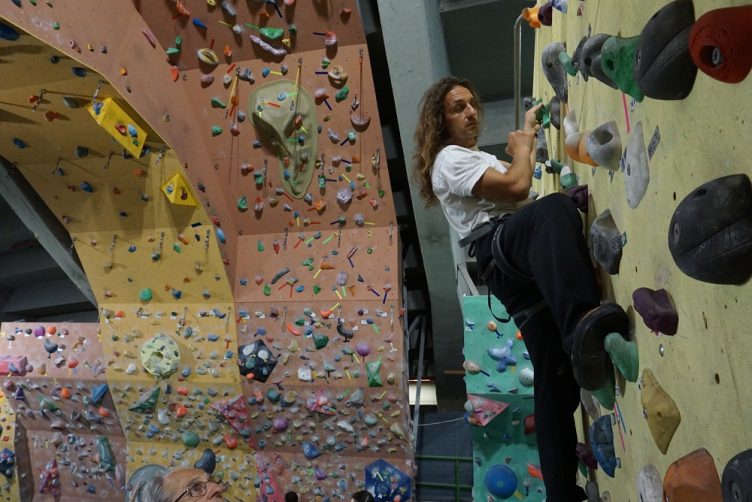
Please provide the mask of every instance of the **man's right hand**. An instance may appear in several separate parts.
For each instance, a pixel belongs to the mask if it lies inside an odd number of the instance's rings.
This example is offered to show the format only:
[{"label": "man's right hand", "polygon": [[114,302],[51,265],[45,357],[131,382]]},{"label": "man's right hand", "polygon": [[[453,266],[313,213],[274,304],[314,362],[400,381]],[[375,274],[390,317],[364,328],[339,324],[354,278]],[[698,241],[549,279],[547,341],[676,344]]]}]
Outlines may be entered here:
[{"label": "man's right hand", "polygon": [[508,138],[508,143],[506,149],[507,154],[514,158],[520,155],[528,155],[532,152],[535,136],[535,131],[530,131],[517,130],[509,133]]}]

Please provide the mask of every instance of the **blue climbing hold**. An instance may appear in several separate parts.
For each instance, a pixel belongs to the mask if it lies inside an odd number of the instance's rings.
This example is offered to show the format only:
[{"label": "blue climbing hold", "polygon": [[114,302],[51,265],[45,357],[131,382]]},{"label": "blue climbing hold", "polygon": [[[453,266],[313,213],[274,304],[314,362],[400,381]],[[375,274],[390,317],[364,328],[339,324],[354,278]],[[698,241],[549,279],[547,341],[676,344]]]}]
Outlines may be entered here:
[{"label": "blue climbing hold", "polygon": [[86,77],[88,73],[87,69],[80,67],[72,67],[71,70],[74,75],[81,78]]},{"label": "blue climbing hold", "polygon": [[89,153],[89,149],[87,147],[81,146],[77,146],[74,152],[75,156],[78,158],[82,158],[87,157]]},{"label": "blue climbing hold", "polygon": [[127,127],[127,131],[130,136],[135,138],[136,137],[138,136],[138,132],[136,128],[136,127],[131,124],[128,124]]},{"label": "blue climbing hold", "polygon": [[216,228],[216,235],[219,241],[224,244],[226,242],[226,238],[224,232],[221,228]]},{"label": "blue climbing hold", "polygon": [[516,491],[518,482],[516,475],[512,469],[505,465],[501,464],[497,464],[488,469],[484,478],[484,484],[491,495],[502,499],[506,499],[512,496]]},{"label": "blue climbing hold", "polygon": [[16,41],[19,37],[19,33],[14,29],[8,25],[0,23],[0,38],[10,41]]},{"label": "blue climbing hold", "polygon": [[592,423],[589,429],[589,436],[594,455],[598,463],[606,474],[611,478],[615,478],[615,471],[617,463],[613,441],[613,430],[611,422],[611,415],[604,415]]},{"label": "blue climbing hold", "polygon": [[94,193],[94,188],[89,182],[85,181],[80,184],[81,191],[82,190],[86,192],[90,193]]},{"label": "blue climbing hold", "polygon": [[107,393],[109,389],[108,384],[97,384],[92,388],[91,401],[94,405],[99,405],[102,401]]},{"label": "blue climbing hold", "polygon": [[303,447],[303,452],[305,457],[310,460],[314,459],[320,456],[321,454],[320,450],[312,442],[304,441],[302,445]]},{"label": "blue climbing hold", "polygon": [[207,25],[204,22],[197,18],[193,18],[192,21],[194,25],[198,28],[203,29],[207,29]]},{"label": "blue climbing hold", "polygon": [[28,146],[24,141],[19,138],[15,138],[15,136],[12,140],[13,143],[17,148],[22,149],[26,148]]}]

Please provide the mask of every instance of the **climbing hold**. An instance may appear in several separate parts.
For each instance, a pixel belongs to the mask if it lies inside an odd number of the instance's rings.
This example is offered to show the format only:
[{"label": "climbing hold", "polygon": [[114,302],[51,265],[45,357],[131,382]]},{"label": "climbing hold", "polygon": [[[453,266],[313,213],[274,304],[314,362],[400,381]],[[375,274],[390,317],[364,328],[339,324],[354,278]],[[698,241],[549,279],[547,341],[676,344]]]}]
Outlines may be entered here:
[{"label": "climbing hold", "polygon": [[612,217],[610,209],[606,209],[596,218],[591,226],[591,236],[593,248],[593,253],[596,260],[608,274],[613,275],[618,274],[623,247],[622,236]]},{"label": "climbing hold", "polygon": [[590,444],[593,450],[593,453],[598,463],[603,470],[609,477],[614,478],[617,464],[613,442],[613,430],[610,415],[605,415],[597,419],[590,425],[589,434]]},{"label": "climbing hold", "polygon": [[615,121],[610,121],[596,128],[585,138],[587,154],[599,165],[611,171],[617,171],[622,153],[622,144],[618,128]]},{"label": "climbing hold", "polygon": [[131,411],[147,414],[151,414],[154,413],[160,392],[160,387],[155,387],[147,391],[141,395],[134,405],[128,408]]},{"label": "climbing hold", "polygon": [[541,62],[544,75],[556,94],[563,103],[568,101],[567,75],[558,58],[560,52],[567,50],[562,42],[554,42],[547,45],[543,50],[541,56]]},{"label": "climbing hold", "polygon": [[200,440],[199,436],[195,433],[191,431],[186,431],[182,433],[181,440],[184,446],[188,448],[194,448],[199,444]]},{"label": "climbing hold", "polygon": [[650,369],[644,369],[642,376],[642,382],[641,401],[648,423],[650,431],[656,445],[662,453],[666,454],[673,436],[681,421],[681,415],[676,404],[670,396],[659,384]]},{"label": "climbing hold", "polygon": [[262,340],[255,340],[254,343],[238,346],[238,363],[240,374],[249,378],[252,378],[260,382],[265,382],[273,371],[277,363],[277,357],[273,355],[266,345]]},{"label": "climbing hold", "polygon": [[689,39],[691,57],[695,65],[707,75],[717,80],[728,83],[737,83],[744,80],[752,67],[752,39],[749,35],[749,27],[752,23],[752,5],[742,5],[737,7],[729,7],[708,11],[696,21],[692,27]]},{"label": "climbing hold", "polygon": [[656,333],[662,333],[666,335],[675,335],[677,331],[678,321],[678,314],[671,302],[668,293],[665,289],[654,290],[644,287],[635,290],[632,295],[634,308],[641,316],[646,326]]},{"label": "climbing hold", "polygon": [[577,175],[574,173],[568,165],[564,165],[561,170],[560,175],[559,182],[561,187],[566,190],[571,188],[577,185],[578,183]]},{"label": "climbing hold", "polygon": [[[723,500],[726,502],[749,502],[752,498],[752,450],[746,450],[732,458],[726,465],[723,472],[722,479]],[[0,460],[3,458],[0,453]]]},{"label": "climbing hold", "polygon": [[636,54],[640,43],[640,36],[625,38],[614,36],[606,40],[601,49],[601,66],[605,74],[616,83],[619,89],[640,103],[644,98],[644,94],[637,84],[635,77]]},{"label": "climbing hold", "polygon": [[302,446],[304,455],[307,459],[312,460],[320,456],[321,452],[313,442],[307,441],[303,441]]},{"label": "climbing hold", "polygon": [[583,162],[580,156],[580,144],[582,141],[583,136],[580,131],[579,133],[575,110],[571,109],[567,114],[564,119],[565,149],[568,156],[575,161]]},{"label": "climbing hold", "polygon": [[697,72],[697,66],[693,63],[689,50],[689,37],[694,21],[694,8],[692,0],[676,0],[667,4],[655,13],[646,24],[640,36],[639,48],[635,56],[635,80],[644,94],[654,99],[671,100],[678,100],[686,98],[692,90]]},{"label": "climbing hold", "polygon": [[512,355],[513,340],[507,340],[502,347],[489,347],[487,350],[488,355],[497,362],[496,370],[499,372],[504,372],[508,366],[516,366],[517,362],[516,358]]},{"label": "climbing hold", "polygon": [[197,50],[197,56],[200,62],[211,66],[215,66],[219,64],[219,59],[216,53],[212,49],[206,48],[202,48]]},{"label": "climbing hold", "polygon": [[663,495],[663,489],[661,475],[655,466],[651,464],[644,465],[639,473],[637,483],[639,498],[640,502],[664,502]]},{"label": "climbing hold", "polygon": [[517,490],[518,481],[515,473],[509,466],[502,464],[497,464],[490,467],[486,472],[484,479],[484,484],[489,493],[495,497],[506,499],[512,496]]},{"label": "climbing hold", "polygon": [[369,387],[382,387],[383,385],[380,373],[382,362],[381,356],[379,359],[375,361],[368,362],[366,365],[367,374],[367,378]]},{"label": "climbing hold", "polygon": [[347,97],[349,93],[349,87],[347,86],[343,86],[342,88],[338,90],[335,94],[335,101],[338,102],[344,101]]},{"label": "climbing hold", "polygon": [[148,373],[159,378],[165,378],[177,371],[180,358],[180,352],[177,343],[169,336],[165,334],[157,334],[142,345],[140,349],[140,356],[141,364]]},{"label": "climbing hold", "polygon": [[[664,500],[674,502],[692,502],[696,501],[711,502],[722,502],[721,482],[712,456],[706,449],[700,448],[677,460],[671,464],[666,472],[663,482]],[[744,501],[745,499],[731,499],[727,501]]]},{"label": "climbing hold", "polygon": [[143,288],[139,293],[139,300],[142,302],[148,302],[152,300],[153,296],[152,290],[149,288]]},{"label": "climbing hold", "polygon": [[648,157],[644,142],[642,126],[642,122],[637,122],[627,145],[626,151],[624,171],[624,183],[627,203],[630,208],[635,209],[639,204],[646,193],[650,178],[649,169]]},{"label": "climbing hold", "polygon": [[589,196],[588,185],[579,185],[568,188],[565,193],[572,199],[577,207],[582,213],[587,214],[589,209]]},{"label": "climbing hold", "polygon": [[[528,23],[531,28],[536,29],[540,28],[542,24],[541,20],[539,18],[539,12],[540,6],[535,5],[535,6],[523,8],[521,14],[522,18]],[[550,24],[547,25],[550,26]]]},{"label": "climbing hold", "polygon": [[747,281],[752,273],[752,186],[746,174],[739,174],[718,178],[702,185],[684,198],[675,211],[669,226],[669,250],[678,267],[688,276],[701,281],[719,284],[741,284]]},{"label": "climbing hold", "polygon": [[534,383],[534,372],[532,368],[523,368],[520,372],[519,376],[519,380],[522,385],[526,387],[532,387]]},{"label": "climbing hold", "polygon": [[579,70],[585,80],[592,76],[607,85],[615,89],[618,88],[616,84],[604,71],[602,67],[602,57],[601,53],[603,45],[611,36],[607,34],[596,34],[589,38],[583,45],[579,68]]},{"label": "climbing hold", "polygon": [[0,38],[9,41],[14,41],[18,39],[20,35],[18,31],[6,24],[0,22]]},{"label": "climbing hold", "polygon": [[558,96],[554,96],[550,101],[548,105],[550,121],[551,125],[558,130],[561,126],[561,101]]},{"label": "climbing hold", "polygon": [[604,345],[614,364],[628,382],[636,382],[638,378],[639,366],[639,357],[636,343],[633,341],[627,341],[620,333],[609,333],[605,338]]}]

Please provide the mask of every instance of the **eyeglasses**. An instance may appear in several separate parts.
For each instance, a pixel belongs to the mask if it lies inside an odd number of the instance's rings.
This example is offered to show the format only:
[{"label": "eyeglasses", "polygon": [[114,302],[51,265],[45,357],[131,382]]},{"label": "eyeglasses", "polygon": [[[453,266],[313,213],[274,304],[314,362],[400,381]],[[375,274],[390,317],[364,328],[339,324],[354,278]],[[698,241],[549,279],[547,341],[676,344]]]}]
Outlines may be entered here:
[{"label": "eyeglasses", "polygon": [[228,487],[228,483],[220,483],[213,479],[205,481],[198,481],[193,483],[185,490],[184,490],[174,502],[179,502],[185,495],[189,495],[191,497],[200,497],[206,495],[207,491],[207,487],[208,483],[220,484],[223,493]]}]

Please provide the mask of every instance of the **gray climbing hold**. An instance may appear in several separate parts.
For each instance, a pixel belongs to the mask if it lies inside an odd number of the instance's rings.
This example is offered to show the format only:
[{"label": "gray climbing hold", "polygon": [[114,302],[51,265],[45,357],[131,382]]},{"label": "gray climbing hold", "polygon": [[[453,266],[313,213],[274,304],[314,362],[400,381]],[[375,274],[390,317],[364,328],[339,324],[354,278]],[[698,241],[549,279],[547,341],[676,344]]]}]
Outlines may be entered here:
[{"label": "gray climbing hold", "polygon": [[541,62],[544,75],[556,94],[563,103],[568,101],[567,75],[565,69],[561,64],[558,57],[561,52],[565,52],[566,48],[562,42],[554,42],[547,45],[543,50],[541,56]]},{"label": "gray climbing hold", "polygon": [[663,502],[663,488],[661,476],[655,465],[648,464],[643,466],[638,476],[637,485],[640,502]]},{"label": "gray climbing hold", "polygon": [[622,241],[622,237],[611,214],[610,209],[605,209],[596,219],[591,226],[591,234],[594,257],[604,270],[611,275],[618,274],[623,246]]},{"label": "gray climbing hold", "polygon": [[624,176],[624,181],[626,200],[629,207],[633,209],[637,208],[645,194],[650,180],[649,166],[647,153],[644,142],[642,125],[639,121],[635,126],[626,148],[626,154]]},{"label": "gray climbing hold", "polygon": [[586,149],[591,158],[601,166],[612,171],[618,171],[622,150],[622,144],[618,128],[615,121],[611,121],[601,125],[592,131],[586,138]]},{"label": "gray climbing hold", "polygon": [[589,38],[583,46],[579,68],[580,72],[586,81],[591,76],[599,80],[603,83],[615,89],[618,87],[603,71],[601,65],[601,50],[603,45],[611,36],[607,34],[596,34]]}]

